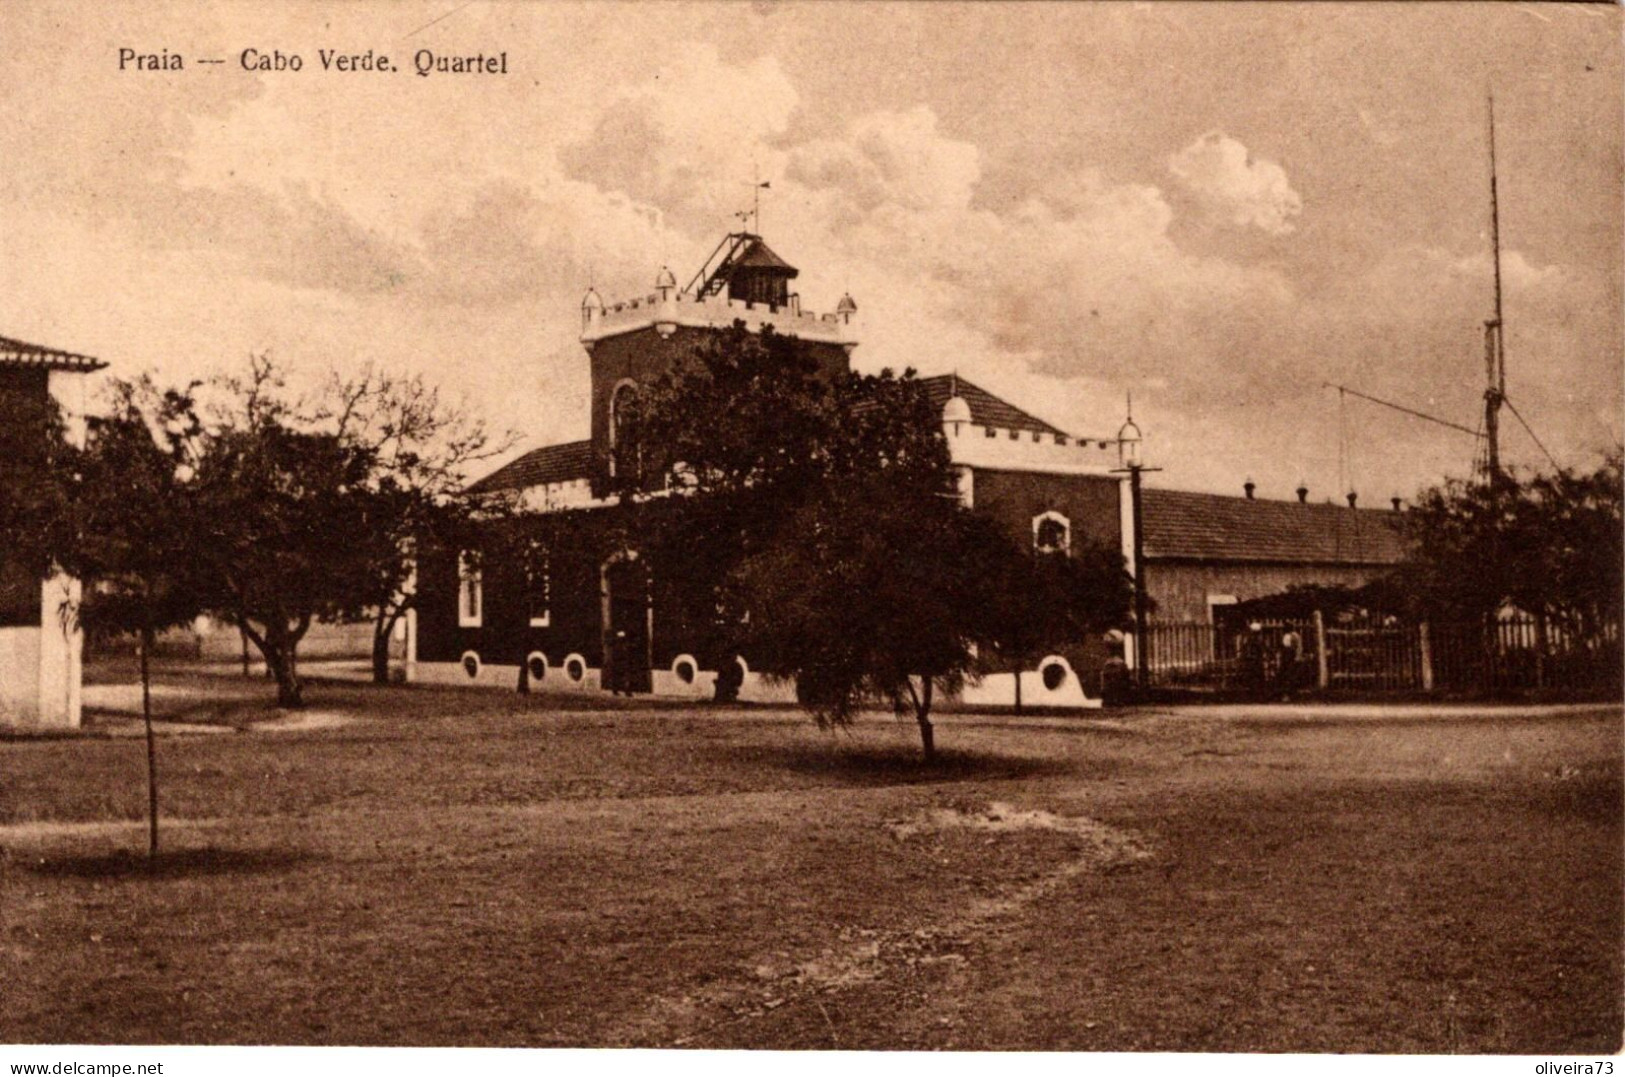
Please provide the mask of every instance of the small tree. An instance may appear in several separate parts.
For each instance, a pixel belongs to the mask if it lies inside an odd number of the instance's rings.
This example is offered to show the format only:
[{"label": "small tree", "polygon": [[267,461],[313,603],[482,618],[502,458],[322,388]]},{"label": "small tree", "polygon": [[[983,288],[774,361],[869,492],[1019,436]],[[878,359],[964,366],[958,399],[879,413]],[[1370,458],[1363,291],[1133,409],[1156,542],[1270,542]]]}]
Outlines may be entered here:
[{"label": "small tree", "polygon": [[335,374],[321,391],[315,419],[347,443],[370,455],[374,465],[367,484],[372,498],[369,532],[357,539],[368,544],[366,588],[373,622],[372,673],[376,684],[389,681],[389,642],[398,623],[417,598],[410,584],[417,560],[430,549],[447,547],[474,520],[501,512],[506,506],[498,500],[470,498],[464,489],[470,467],[509,450],[516,440],[512,433],[497,435],[462,408],[443,401],[439,391],[420,375],[405,377],[370,369],[348,380]]},{"label": "small tree", "polygon": [[992,652],[1014,668],[1017,712],[1022,708],[1021,670],[1058,645],[1095,637],[1112,627],[1125,627],[1132,598],[1132,583],[1120,553],[1097,543],[1079,542],[1072,551],[1012,551],[989,567],[1004,574],[993,589],[991,616]]},{"label": "small tree", "polygon": [[1074,558],[1036,556],[1014,545],[993,519],[963,508],[935,409],[911,374],[847,378],[836,385],[834,421],[817,453],[824,469],[804,491],[801,506],[735,574],[740,599],[750,610],[747,639],[769,668],[796,677],[799,695],[821,723],[845,724],[865,700],[881,700],[916,719],[926,761],[935,757],[934,731],[930,718],[936,692],[956,692],[988,653],[1015,657],[1074,641],[1123,619],[1131,592],[1119,555],[1087,546]]},{"label": "small tree", "polygon": [[78,469],[75,503],[78,532],[70,563],[87,588],[81,619],[91,637],[132,636],[138,640],[148,777],[149,855],[155,855],[159,844],[157,759],[152,722],[150,657],[159,631],[190,622],[203,608],[196,567],[200,561],[190,488],[190,452],[201,430],[189,390],[158,391],[148,378],[135,382],[114,382],[109,411],[89,419],[86,444]]},{"label": "small tree", "polygon": [[283,397],[281,379],[267,358],[253,357],[248,379],[225,383],[229,398],[202,439],[193,481],[198,568],[207,605],[214,613],[239,626],[264,656],[277,685],[279,707],[303,706],[302,684],[297,667],[297,647],[315,619],[336,620],[359,617],[376,597],[371,564],[390,509],[381,503],[372,484],[377,452],[329,431],[314,432]]},{"label": "small tree", "polygon": [[[984,650],[1014,655],[1120,619],[1129,594],[1120,558],[1090,555],[1063,565],[1038,565],[1003,536],[990,520],[962,509],[939,413],[913,373],[825,376],[797,340],[734,325],[617,409],[617,483],[624,500],[645,502],[631,524],[657,560],[681,559],[676,605],[695,623],[711,610],[709,637],[718,650],[749,649],[763,667],[796,679],[800,697],[821,723],[845,723],[866,700],[882,700],[916,718],[927,758],[935,755],[931,712],[936,691],[957,689]],[[683,497],[650,498],[665,487],[678,489]]]},{"label": "small tree", "polygon": [[796,513],[774,543],[742,565],[736,581],[750,609],[749,640],[765,666],[796,680],[799,698],[821,724],[847,724],[866,700],[881,701],[915,718],[927,763],[936,757],[931,711],[936,691],[957,691],[976,664],[977,649],[997,644],[996,585],[1016,551],[991,521],[883,474],[830,487]]}]

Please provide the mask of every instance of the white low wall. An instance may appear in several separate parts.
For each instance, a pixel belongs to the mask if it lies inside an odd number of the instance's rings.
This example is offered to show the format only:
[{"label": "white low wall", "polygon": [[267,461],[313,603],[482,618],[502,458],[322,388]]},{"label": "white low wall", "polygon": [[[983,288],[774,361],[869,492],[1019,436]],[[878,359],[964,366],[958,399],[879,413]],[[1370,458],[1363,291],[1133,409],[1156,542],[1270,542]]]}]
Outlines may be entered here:
[{"label": "white low wall", "polygon": [[[497,688],[514,691],[518,686],[519,668],[518,664],[479,664],[477,674],[471,677],[461,662],[419,662],[409,667],[409,682],[449,686]],[[538,690],[599,691],[601,670],[585,667],[581,681],[572,681],[561,667],[550,667],[541,680],[531,679],[531,687]]]},{"label": "white low wall", "polygon": [[[480,664],[472,677],[461,662],[420,662],[412,664],[410,678],[413,683],[454,686],[472,686],[516,690],[520,667],[510,664]],[[717,671],[695,669],[692,681],[686,681],[678,674],[676,661],[671,669],[651,670],[652,695],[659,698],[706,700],[714,698]],[[549,665],[543,678],[530,680],[532,688],[544,691],[602,691],[602,670],[585,666],[580,681],[572,680],[565,670],[571,656],[566,657],[565,664]],[[760,673],[746,671],[737,696],[741,702],[796,703],[794,682],[773,682]]]},{"label": "white low wall", "polygon": [[0,627],[0,724],[11,726],[34,726],[39,724],[40,655],[41,629],[37,627]]},{"label": "white low wall", "polygon": [[83,638],[74,617],[80,595],[80,583],[62,575],[41,583],[41,624],[0,628],[0,726],[74,729],[81,725],[82,709],[81,687]]},{"label": "white low wall", "polygon": [[[1020,672],[1020,701],[1023,706],[1089,709],[1102,707],[1102,700],[1087,696],[1078,677],[1066,660],[1059,656],[1049,656],[1038,663],[1037,669]],[[956,702],[969,706],[1013,707],[1016,703],[1016,673],[996,673],[985,675],[975,682],[966,684]],[[1044,678],[1045,668],[1054,664],[1064,670],[1064,675],[1053,690],[1046,686]]]},{"label": "white low wall", "polygon": [[[1071,709],[1101,708],[1101,700],[1087,696],[1078,677],[1063,657],[1049,656],[1033,670],[1021,672],[1021,702],[1023,706]],[[473,677],[461,663],[419,662],[412,665],[412,682],[436,685],[485,687],[514,691],[518,685],[518,665],[480,663]],[[685,680],[677,671],[681,658],[669,669],[651,670],[652,697],[709,701],[714,698],[717,671],[695,669],[692,680]],[[967,684],[961,692],[946,701],[972,707],[1013,707],[1016,703],[1016,681],[1014,673],[994,673]],[[774,681],[759,672],[746,670],[738,694],[739,702],[795,704],[797,700],[794,680]],[[601,689],[601,669],[586,667],[580,681],[571,680],[563,666],[549,665],[542,679],[531,678],[533,690],[596,692]],[[1057,663],[1066,673],[1054,689],[1045,686],[1044,667]]]}]

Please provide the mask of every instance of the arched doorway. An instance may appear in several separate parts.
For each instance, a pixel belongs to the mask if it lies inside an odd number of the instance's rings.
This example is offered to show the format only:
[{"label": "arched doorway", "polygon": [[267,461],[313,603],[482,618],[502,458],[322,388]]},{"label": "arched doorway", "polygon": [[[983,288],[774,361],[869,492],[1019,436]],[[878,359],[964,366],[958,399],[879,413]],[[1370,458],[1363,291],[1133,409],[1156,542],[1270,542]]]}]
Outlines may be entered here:
[{"label": "arched doorway", "polygon": [[633,551],[622,551],[609,558],[602,567],[603,639],[603,688],[620,693],[648,693],[652,690],[651,659],[652,612],[649,599],[649,577],[646,563]]}]

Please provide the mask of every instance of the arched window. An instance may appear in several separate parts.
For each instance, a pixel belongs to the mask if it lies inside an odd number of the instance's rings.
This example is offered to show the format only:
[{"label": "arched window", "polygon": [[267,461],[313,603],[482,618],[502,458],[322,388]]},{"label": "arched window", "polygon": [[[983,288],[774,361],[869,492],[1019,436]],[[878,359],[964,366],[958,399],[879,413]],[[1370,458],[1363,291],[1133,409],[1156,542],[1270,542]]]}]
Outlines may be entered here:
[{"label": "arched window", "polygon": [[1070,521],[1066,516],[1054,511],[1048,511],[1033,518],[1033,541],[1035,551],[1041,553],[1057,553],[1065,555],[1070,554]]},{"label": "arched window", "polygon": [[624,379],[613,388],[610,399],[608,413],[608,426],[609,466],[611,475],[617,474],[619,450],[623,432],[621,428],[624,422],[627,405],[636,392],[636,383],[630,379]]},{"label": "arched window", "polygon": [[472,551],[463,551],[459,558],[458,621],[459,627],[481,627],[483,615],[483,590],[481,564],[478,554]]},{"label": "arched window", "polygon": [[540,543],[532,542],[528,547],[525,580],[529,623],[530,627],[548,627],[550,623],[550,562],[547,550]]}]

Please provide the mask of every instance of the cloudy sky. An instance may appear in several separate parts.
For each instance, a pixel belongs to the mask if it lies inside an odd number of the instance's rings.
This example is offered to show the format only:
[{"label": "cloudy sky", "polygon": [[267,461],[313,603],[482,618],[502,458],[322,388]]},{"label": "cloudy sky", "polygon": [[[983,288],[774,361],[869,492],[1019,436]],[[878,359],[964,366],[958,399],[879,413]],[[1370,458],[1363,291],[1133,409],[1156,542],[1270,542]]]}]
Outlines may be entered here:
[{"label": "cloudy sky", "polygon": [[[645,293],[664,262],[686,281],[763,177],[762,232],[796,266],[805,307],[828,311],[850,289],[864,318],[856,366],[956,370],[1063,427],[1111,436],[1130,390],[1163,486],[1234,491],[1250,476],[1275,497],[1305,479],[1318,499],[1346,483],[1377,501],[1468,468],[1473,438],[1350,400],[1323,386],[1340,382],[1473,426],[1481,407],[1482,323],[1492,310],[1485,91],[1496,92],[1510,397],[1563,464],[1586,464],[1622,437],[1620,9],[1561,5],[773,5],[433,3],[128,5],[9,3],[0,8],[0,334],[96,354],[125,374],[149,368],[176,380],[232,369],[261,349],[307,375],[370,361],[431,375],[533,445],[586,436],[587,361],[577,341],[578,304],[590,278],[608,298]],[[318,49],[383,53],[406,69],[415,51],[507,53],[508,76],[323,73]],[[119,71],[119,49],[182,56],[181,72]],[[244,71],[246,48],[301,55],[300,73]],[[1538,465],[1540,452],[1508,414],[1505,454],[1513,464]]]}]

